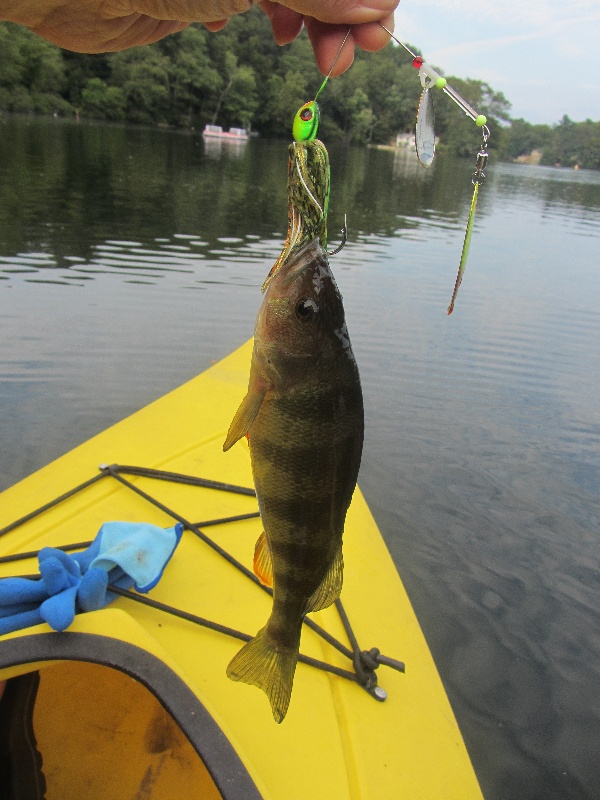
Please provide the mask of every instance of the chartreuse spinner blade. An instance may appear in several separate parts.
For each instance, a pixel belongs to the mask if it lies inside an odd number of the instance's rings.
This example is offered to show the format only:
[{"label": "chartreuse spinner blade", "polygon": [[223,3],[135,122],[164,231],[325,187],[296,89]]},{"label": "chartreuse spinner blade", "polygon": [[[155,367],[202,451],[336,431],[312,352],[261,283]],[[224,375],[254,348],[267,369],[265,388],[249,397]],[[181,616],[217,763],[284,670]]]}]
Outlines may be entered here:
[{"label": "chartreuse spinner blade", "polygon": [[484,169],[486,165],[488,157],[487,148],[487,141],[489,137],[489,133],[487,126],[483,126],[483,143],[477,155],[476,168],[472,176],[472,181],[474,188],[461,256],[458,272],[451,300],[447,312],[449,316],[454,309],[455,300],[461,283],[466,264],[471,241],[478,196],[479,187],[483,182],[485,178]]}]

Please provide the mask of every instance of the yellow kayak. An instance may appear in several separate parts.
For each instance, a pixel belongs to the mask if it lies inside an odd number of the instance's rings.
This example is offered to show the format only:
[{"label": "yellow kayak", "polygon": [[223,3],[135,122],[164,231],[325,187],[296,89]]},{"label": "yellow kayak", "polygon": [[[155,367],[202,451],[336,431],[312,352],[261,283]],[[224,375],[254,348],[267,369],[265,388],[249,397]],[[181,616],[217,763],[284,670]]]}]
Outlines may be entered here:
[{"label": "yellow kayak", "polygon": [[56,633],[45,623],[0,636],[0,681],[7,681],[0,709],[0,766],[17,786],[13,796],[51,800],[175,800],[181,798],[293,800],[397,800],[474,800],[482,795],[448,699],[401,581],[362,495],[357,488],[347,516],[344,538],[344,584],[340,603],[310,616],[302,631],[301,652],[289,712],[281,726],[275,723],[263,691],[227,679],[225,668],[242,643],[259,631],[270,613],[271,596],[251,578],[254,545],[262,529],[252,488],[249,452],[245,441],[224,454],[221,448],[230,422],[247,388],[251,347],[249,342],[198,377],[87,442],[0,495],[0,577],[37,574],[37,551],[43,547],[83,549],[107,520],[146,522],[166,528],[180,521],[186,530],[159,583],[147,595],[125,590],[104,609],[77,614],[68,631]]}]

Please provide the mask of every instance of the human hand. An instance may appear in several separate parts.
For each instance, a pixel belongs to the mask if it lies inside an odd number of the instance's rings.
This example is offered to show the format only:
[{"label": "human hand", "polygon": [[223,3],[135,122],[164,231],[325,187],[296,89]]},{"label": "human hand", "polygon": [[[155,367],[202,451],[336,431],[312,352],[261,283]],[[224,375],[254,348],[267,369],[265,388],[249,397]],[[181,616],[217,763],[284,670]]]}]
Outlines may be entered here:
[{"label": "human hand", "polygon": [[114,52],[152,43],[170,34],[180,31],[192,22],[203,22],[212,30],[217,30],[225,24],[228,17],[247,11],[253,6],[253,0],[5,0],[0,11],[1,18],[24,25],[40,36],[63,48],[84,53]]},{"label": "human hand", "polygon": [[366,51],[376,51],[387,45],[390,38],[379,23],[383,23],[390,31],[394,28],[393,13],[400,0],[372,0],[368,4],[355,0],[282,0],[278,2],[263,0],[259,4],[271,21],[274,37],[279,45],[287,44],[297,37],[304,26],[307,30],[319,68],[323,74],[327,74],[335,60],[349,28],[351,32],[345,45],[336,62],[331,74],[335,77],[348,69],[352,63],[355,45]]},{"label": "human hand", "polygon": [[[61,47],[79,52],[93,53],[117,51],[151,43],[181,30],[192,22],[202,22],[211,32],[223,28],[229,17],[250,10],[254,0],[6,0],[0,12],[3,19],[24,25],[37,34]],[[337,63],[333,74],[339,74],[351,65],[355,44],[366,50],[376,50],[384,46],[389,38],[376,21],[380,20],[389,26],[393,24],[391,15],[399,0],[372,0],[368,7],[359,0],[286,0],[285,5],[265,0],[259,4],[270,18],[275,39],[280,45],[293,41],[305,24],[321,71],[327,72],[348,29],[352,25],[352,33]]]}]

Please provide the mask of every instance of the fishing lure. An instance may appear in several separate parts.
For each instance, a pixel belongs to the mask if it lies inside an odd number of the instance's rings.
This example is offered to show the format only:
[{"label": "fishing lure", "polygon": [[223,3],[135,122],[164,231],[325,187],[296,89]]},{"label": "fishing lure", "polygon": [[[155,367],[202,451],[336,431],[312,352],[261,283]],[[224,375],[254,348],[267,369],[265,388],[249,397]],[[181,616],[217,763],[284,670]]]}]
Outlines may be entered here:
[{"label": "fishing lure", "polygon": [[[349,29],[327,74],[313,99],[302,106],[295,115],[292,126],[293,142],[289,148],[288,175],[288,228],[285,242],[282,251],[263,284],[262,291],[266,290],[269,282],[291,255],[306,244],[317,237],[325,252],[327,248],[327,217],[329,208],[330,188],[330,169],[328,152],[324,144],[316,137],[320,118],[320,113],[317,100],[328,81],[350,34]],[[345,244],[347,232],[345,224],[342,233],[342,245],[328,255],[336,254]]]},{"label": "fishing lure", "polygon": [[[431,86],[435,86],[446,94],[481,128],[486,127],[487,119],[484,114],[479,114],[461,97],[459,93],[448,84],[447,79],[442,76],[424,61],[422,57],[417,55],[404,43],[395,36],[386,26],[380,23],[382,27],[394,41],[405,49],[413,59],[412,63],[415,68],[419,70],[419,75],[423,89],[420,100],[417,114],[416,139],[416,148],[419,159],[424,166],[429,166],[432,162],[431,148],[426,146],[423,150],[420,140],[426,145],[434,136],[433,128],[434,124],[433,103],[430,93]],[[427,112],[419,113],[422,105],[428,107]],[[421,161],[421,152],[425,154],[425,159]]]},{"label": "fishing lure", "polygon": [[462,279],[470,246],[475,213],[476,211],[479,187],[483,182],[485,178],[484,169],[487,163],[488,156],[487,149],[487,141],[489,137],[487,130],[487,126],[484,126],[483,133],[483,143],[477,155],[476,166],[475,171],[472,176],[472,181],[474,188],[461,256],[459,267],[451,300],[447,312],[449,316],[453,311],[456,298]]},{"label": "fishing lure", "polygon": [[413,58],[413,66],[419,70],[420,81],[423,88],[418,106],[415,130],[415,146],[419,162],[425,167],[429,167],[433,161],[435,150],[434,111],[431,87],[435,86],[446,94],[482,129],[483,143],[477,155],[476,168],[472,176],[474,188],[457,277],[447,314],[451,314],[454,308],[457,293],[462,281],[471,240],[477,203],[479,187],[483,182],[485,175],[483,171],[488,159],[487,144],[490,134],[485,115],[479,114],[448,84],[447,80],[426,63],[421,56],[417,56],[408,46],[401,41],[384,25],[380,23],[382,27],[394,41],[405,49]]}]

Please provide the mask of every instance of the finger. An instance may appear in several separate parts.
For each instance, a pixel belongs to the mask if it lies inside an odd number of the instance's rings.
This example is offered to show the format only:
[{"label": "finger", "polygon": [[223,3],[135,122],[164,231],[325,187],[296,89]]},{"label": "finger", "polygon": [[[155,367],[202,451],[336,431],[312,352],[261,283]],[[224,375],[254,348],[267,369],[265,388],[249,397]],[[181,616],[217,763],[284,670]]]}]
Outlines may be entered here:
[{"label": "finger", "polygon": [[323,74],[328,74],[331,69],[331,76],[340,75],[350,67],[354,59],[354,48],[355,42],[352,30],[341,51],[342,44],[349,30],[348,26],[326,24],[311,18],[306,18],[305,24],[315,55],[318,67]]},{"label": "finger", "polygon": [[271,22],[274,37],[277,44],[281,46],[292,42],[299,34],[303,27],[303,18],[301,14],[277,3],[269,0],[263,0],[259,5],[269,18]]},{"label": "finger", "polygon": [[218,21],[208,22],[204,22],[203,24],[205,28],[211,32],[216,32],[223,29],[226,25],[228,21],[227,19],[223,19]]},{"label": "finger", "polygon": [[42,25],[31,28],[35,33],[61,48],[82,53],[97,53],[114,52],[142,45],[150,44],[169,35],[180,31],[187,27],[188,23],[173,21],[160,21],[149,17],[133,14],[126,17],[104,21],[98,26],[90,31],[85,28],[70,28],[61,20],[45,21]]},{"label": "finger", "polygon": [[[187,22],[169,21],[159,21],[154,27],[154,29],[147,35],[143,41],[138,43],[143,45],[151,44],[170,35],[182,31],[191,24]],[[127,45],[124,49],[125,49],[131,45]]]},{"label": "finger", "polygon": [[113,7],[116,15],[121,16],[128,11],[145,15],[159,20],[198,21],[204,23],[218,23],[236,14],[244,13],[253,6],[253,0],[203,0],[199,3],[195,0],[105,0],[104,7],[105,13],[110,14]]},{"label": "finger", "polygon": [[362,49],[369,52],[374,52],[384,48],[390,41],[390,37],[382,27],[381,23],[389,30],[393,32],[394,28],[394,17],[392,15],[380,21],[354,26],[352,33],[356,45]]},{"label": "finger", "polygon": [[281,0],[305,17],[310,17],[332,24],[340,24],[357,25],[388,18],[399,4],[399,0],[352,0],[313,0]]}]

